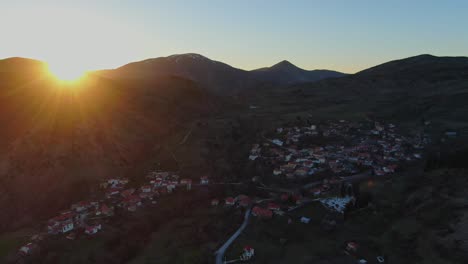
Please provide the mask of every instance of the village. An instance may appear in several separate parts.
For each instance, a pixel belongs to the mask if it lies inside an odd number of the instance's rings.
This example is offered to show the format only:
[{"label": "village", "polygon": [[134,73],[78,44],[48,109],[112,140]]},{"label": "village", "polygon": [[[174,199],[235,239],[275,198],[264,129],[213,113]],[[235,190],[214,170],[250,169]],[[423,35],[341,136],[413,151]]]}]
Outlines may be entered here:
[{"label": "village", "polygon": [[[429,142],[429,138],[421,134],[411,137],[398,135],[396,126],[392,124],[383,124],[378,122],[356,123],[341,120],[336,122],[330,121],[317,125],[310,125],[302,127],[280,127],[268,134],[263,135],[264,142],[253,145],[248,158],[251,162],[258,163],[272,173],[261,179],[256,179],[260,186],[258,188],[268,192],[269,203],[258,203],[253,207],[252,215],[262,219],[270,219],[274,217],[283,217],[282,225],[290,225],[294,223],[309,224],[314,217],[316,225],[318,222],[323,230],[333,230],[346,219],[346,214],[361,207],[367,207],[369,202],[359,197],[359,183],[364,182],[371,184],[375,180],[391,178],[392,174],[400,170],[404,170],[405,165],[423,158],[422,151]],[[357,263],[385,263],[385,257],[381,255],[374,255],[366,253],[366,247],[351,239],[343,245],[343,252]],[[312,204],[319,204],[326,210],[320,214],[316,207],[311,208]],[[296,209],[301,212],[316,211],[303,215],[295,213]],[[262,182],[270,182],[268,187]]]},{"label": "village", "polygon": [[[356,199],[352,183],[348,181],[354,175],[380,177],[391,175],[405,163],[422,158],[422,150],[429,140],[422,136],[411,138],[398,135],[394,124],[384,125],[376,122],[371,125],[341,120],[337,122],[329,122],[320,126],[314,125],[303,127],[282,127],[271,133],[272,139],[263,136],[265,142],[261,144],[254,144],[248,157],[249,162],[261,163],[271,167],[271,179],[286,182],[280,189],[273,186],[267,186],[258,178],[251,181],[259,191],[249,195],[241,194],[225,197],[213,197],[211,201],[207,201],[207,206],[218,207],[218,206],[231,207],[246,213],[245,226],[249,220],[250,215],[266,221],[275,217],[284,217],[287,224],[296,221],[307,225],[311,220],[308,216],[291,217],[291,212],[312,203],[317,202],[330,212],[322,221],[323,226],[333,229],[342,219],[347,210],[355,205]],[[72,204],[69,209],[62,212],[47,221],[46,231],[32,237],[30,241],[19,249],[19,254],[26,256],[34,253],[45,236],[63,236],[70,240],[79,239],[83,236],[91,238],[100,232],[105,232],[105,227],[118,209],[131,215],[134,211],[157,207],[158,199],[162,196],[167,196],[179,189],[189,191],[198,186],[208,186],[212,184],[226,184],[210,182],[210,177],[202,176],[197,181],[187,178],[182,178],[175,172],[154,170],[145,175],[146,182],[138,186],[132,185],[128,178],[109,178],[99,184],[99,199],[92,199]],[[238,261],[247,261],[254,257],[256,251],[250,246],[245,246],[238,259],[223,262],[230,263]],[[345,252],[354,252],[353,246],[357,247],[353,241]],[[384,263],[383,257],[378,255],[379,263]],[[236,237],[225,246],[225,251]]]},{"label": "village", "polygon": [[378,122],[360,123],[354,123],[341,120],[337,122],[328,122],[320,126],[314,125],[303,127],[277,128],[273,139],[268,139],[262,144],[256,144],[252,147],[249,159],[253,161],[259,159],[273,166],[273,176],[289,180],[308,179],[312,178],[317,179],[333,178],[351,175],[366,170],[371,170],[375,176],[382,176],[395,172],[402,162],[409,162],[421,158],[421,151],[430,140],[422,135],[411,138],[397,134],[395,125],[391,124],[385,125]]}]

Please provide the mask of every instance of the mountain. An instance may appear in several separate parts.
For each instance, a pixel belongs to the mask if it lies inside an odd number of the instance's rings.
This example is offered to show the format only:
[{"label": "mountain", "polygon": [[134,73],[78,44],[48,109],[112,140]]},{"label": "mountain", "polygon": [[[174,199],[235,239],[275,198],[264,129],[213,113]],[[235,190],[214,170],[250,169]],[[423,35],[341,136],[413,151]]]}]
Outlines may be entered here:
[{"label": "mountain", "polygon": [[0,72],[4,73],[9,72],[7,73],[22,72],[22,73],[29,72],[38,72],[43,71],[46,64],[44,62],[32,59],[17,57],[12,57],[14,58],[9,58],[1,60],[0,61]]},{"label": "mountain", "polygon": [[311,82],[316,81],[327,78],[333,78],[342,77],[346,76],[346,74],[334,71],[326,70],[316,70],[308,71],[300,68],[296,66],[288,61],[285,60],[270,67],[258,69],[250,72],[254,77],[254,79],[266,82],[283,85],[297,83]]},{"label": "mountain", "polygon": [[44,62],[36,60],[17,57],[0,60],[0,88],[10,85],[15,84],[19,84],[23,82],[29,81],[42,75],[46,72],[47,66]]},{"label": "mountain", "polygon": [[[318,116],[324,115],[345,118],[360,118],[371,115],[378,116],[387,120],[392,118],[396,122],[406,122],[417,124],[422,120],[432,120],[434,127],[440,130],[447,129],[468,127],[468,107],[466,103],[468,99],[468,57],[440,57],[429,55],[420,55],[403,59],[392,61],[375,66],[357,73],[340,78],[334,78],[313,82],[291,85],[287,88],[270,89],[250,94],[252,104],[263,106],[257,100],[268,104],[269,110],[273,104],[277,106],[276,112],[298,111],[298,113],[306,111]],[[290,104],[295,109],[290,109]]]},{"label": "mountain", "polygon": [[192,80],[198,83],[203,87],[220,94],[232,94],[244,90],[256,87],[260,84],[266,83],[274,85],[280,85],[313,81],[331,77],[340,77],[345,75],[337,72],[323,70],[307,71],[299,68],[288,62],[281,62],[272,67],[249,71],[238,69],[224,63],[212,60],[198,54],[189,53],[151,59],[131,63],[118,68],[114,70],[104,70],[97,73],[111,78],[126,79],[151,79],[160,76],[169,75],[178,76]]},{"label": "mountain", "polygon": [[421,55],[398,60],[391,61],[359,72],[356,75],[360,77],[375,78],[390,78],[402,80],[403,79],[411,80],[422,79],[437,81],[448,79],[466,78],[468,75],[468,57],[439,57],[426,54]]},{"label": "mountain", "polygon": [[127,64],[114,70],[109,70],[97,72],[111,78],[140,79],[150,80],[162,76],[178,76],[195,81],[201,85],[219,93],[232,91],[234,89],[240,89],[248,84],[248,72],[230,66],[224,63],[208,59],[202,55],[189,53],[190,54],[183,54],[144,60]]}]

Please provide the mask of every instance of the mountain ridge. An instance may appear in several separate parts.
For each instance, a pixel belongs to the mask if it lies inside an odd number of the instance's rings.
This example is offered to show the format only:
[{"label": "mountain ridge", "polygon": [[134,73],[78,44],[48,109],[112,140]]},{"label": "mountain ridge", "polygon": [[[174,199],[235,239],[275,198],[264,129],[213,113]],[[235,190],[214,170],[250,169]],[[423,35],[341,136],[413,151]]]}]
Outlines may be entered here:
[{"label": "mountain ridge", "polygon": [[[280,85],[320,80],[325,78],[346,76],[345,74],[333,71],[325,70],[315,70],[309,71],[300,68],[288,61],[284,60],[272,66],[249,71],[237,68],[223,62],[217,61],[196,53],[188,53],[184,54],[176,54],[164,57],[153,58],[129,63],[115,69],[99,71],[100,73],[112,78],[132,78],[149,79],[155,76],[164,75],[174,75],[183,77],[197,82],[213,91],[220,93],[231,93],[246,89],[252,88],[262,83],[267,83],[271,85]],[[278,74],[285,75],[278,78]]]}]

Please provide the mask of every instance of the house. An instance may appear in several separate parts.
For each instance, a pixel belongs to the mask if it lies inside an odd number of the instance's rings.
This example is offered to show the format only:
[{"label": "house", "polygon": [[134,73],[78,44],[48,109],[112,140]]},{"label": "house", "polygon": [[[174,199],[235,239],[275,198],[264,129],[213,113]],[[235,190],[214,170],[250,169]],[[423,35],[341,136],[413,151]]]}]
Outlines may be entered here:
[{"label": "house", "polygon": [[348,254],[353,254],[357,252],[359,248],[359,244],[357,242],[351,241],[346,243],[345,252],[350,253]]},{"label": "house", "polygon": [[206,184],[209,184],[209,180],[208,176],[202,176],[200,179],[200,184],[204,184],[202,185]]},{"label": "house", "polygon": [[278,139],[275,139],[271,141],[272,143],[278,146],[283,146],[284,143],[282,143],[284,142]]},{"label": "house", "polygon": [[217,198],[211,200],[211,205],[213,206],[217,206],[219,203],[219,199],[215,199]]},{"label": "house", "polygon": [[168,193],[168,192],[166,188],[163,188],[159,189],[158,193],[161,195],[164,195]]},{"label": "house", "polygon": [[120,189],[115,188],[111,188],[107,190],[106,193],[106,197],[109,198],[115,195],[118,195],[120,193]]},{"label": "house", "polygon": [[172,193],[173,191],[176,187],[177,186],[171,183],[169,184],[167,184],[166,187],[168,193]]},{"label": "house", "polygon": [[267,219],[271,219],[273,215],[273,212],[271,210],[263,208],[256,206],[252,209],[252,214],[260,218]]},{"label": "house", "polygon": [[389,166],[384,167],[382,168],[384,173],[393,173],[394,171],[394,167],[389,165]]},{"label": "house", "polygon": [[132,195],[135,191],[135,189],[131,188],[132,189],[127,189],[121,192],[120,195],[124,198],[126,198]]},{"label": "house", "polygon": [[75,225],[79,226],[83,224],[84,222],[88,217],[91,213],[91,212],[86,211],[82,211],[80,212],[75,214],[74,217],[74,221]]},{"label": "house", "polygon": [[108,178],[107,183],[112,186],[120,183],[120,180],[119,179],[115,179],[111,178],[113,179],[109,179]]},{"label": "house", "polygon": [[76,215],[72,212],[65,212],[58,216],[53,218],[48,221],[48,232],[49,234],[53,234],[66,233],[74,229],[74,224],[73,219]]},{"label": "house", "polygon": [[255,161],[258,157],[258,155],[249,155],[248,159],[249,157],[249,160]]},{"label": "house", "polygon": [[149,192],[141,192],[140,194],[139,192],[139,197],[142,199],[147,199],[152,200],[153,198],[153,193]]},{"label": "house", "polygon": [[64,221],[58,222],[49,223],[48,226],[48,233],[51,234],[55,234],[66,233],[74,229],[74,224],[72,220],[73,219],[69,219]]},{"label": "house", "polygon": [[454,138],[458,136],[458,133],[455,131],[447,131],[444,133],[446,137],[450,138]]},{"label": "house", "polygon": [[110,185],[112,187],[117,187],[118,185],[123,186],[121,185],[126,185],[129,181],[128,179],[122,178],[124,179],[113,178],[112,179],[108,179],[107,181],[108,185]]},{"label": "house", "polygon": [[280,206],[278,204],[274,203],[269,203],[268,205],[268,209],[274,211],[280,210]]},{"label": "house", "polygon": [[310,170],[306,167],[302,167],[300,168],[295,170],[295,175],[299,177],[303,177],[307,176],[307,175],[309,171]]},{"label": "house", "polygon": [[136,211],[136,208],[139,206],[141,206],[141,199],[139,196],[135,195],[132,195],[126,198],[122,201],[123,206],[129,211]]},{"label": "house", "polygon": [[102,204],[96,211],[96,215],[99,216],[99,215],[106,216],[112,216],[114,212],[113,211],[114,208],[113,207],[109,207],[105,204]]},{"label": "house", "polygon": [[299,204],[301,203],[303,198],[302,195],[298,194],[294,194],[292,197],[293,202],[297,203],[295,204]]},{"label": "house", "polygon": [[95,225],[88,226],[85,228],[85,232],[87,235],[91,235],[96,234],[100,229],[101,231],[101,224],[99,224]]},{"label": "house", "polygon": [[276,176],[280,175],[281,173],[282,175],[282,171],[279,169],[274,169],[273,171],[273,175]]},{"label": "house", "polygon": [[243,250],[243,252],[241,256],[240,255],[240,260],[242,261],[246,261],[251,259],[254,255],[254,248],[253,248],[250,246],[245,246]]},{"label": "house", "polygon": [[318,196],[320,195],[322,191],[320,187],[318,187],[310,189],[310,194],[311,192],[314,196]]},{"label": "house", "polygon": [[309,224],[308,223],[310,222],[310,218],[305,217],[301,217],[300,219],[301,223]]},{"label": "house", "polygon": [[77,203],[72,205],[71,208],[71,209],[76,211],[77,212],[81,212],[85,210],[86,210],[92,206],[91,202],[87,201],[81,201]]},{"label": "house", "polygon": [[19,253],[23,255],[30,255],[33,250],[35,246],[33,243],[29,243],[23,246],[19,249]]},{"label": "house", "polygon": [[152,189],[150,185],[145,185],[140,187],[141,191],[141,192],[145,193],[149,193],[153,190]]},{"label": "house", "polygon": [[235,204],[235,199],[232,197],[227,197],[225,200],[225,204],[229,206],[231,206]]},{"label": "house", "polygon": [[187,190],[191,190],[192,183],[192,179],[181,179],[181,182],[179,182],[183,185],[186,185]]}]

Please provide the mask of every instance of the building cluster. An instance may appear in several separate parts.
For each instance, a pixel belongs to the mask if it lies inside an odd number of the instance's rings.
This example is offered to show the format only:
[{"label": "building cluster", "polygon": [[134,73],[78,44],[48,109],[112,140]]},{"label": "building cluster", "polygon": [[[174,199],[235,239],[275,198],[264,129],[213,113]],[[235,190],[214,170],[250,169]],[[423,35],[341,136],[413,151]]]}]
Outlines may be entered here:
[{"label": "building cluster", "polygon": [[380,176],[395,172],[401,163],[421,158],[420,151],[427,142],[427,138],[417,136],[412,138],[399,135],[396,131],[395,125],[391,124],[385,125],[377,122],[369,123],[355,123],[341,120],[337,122],[329,122],[319,125],[313,125],[302,127],[276,128],[274,139],[269,139],[262,144],[254,144],[249,155],[249,160],[260,160],[273,166],[272,175],[278,177],[283,177],[290,180],[305,178],[324,172],[329,176],[344,176],[371,169],[376,175]]},{"label": "building cluster", "polygon": [[[100,199],[89,200],[81,201],[71,205],[69,209],[60,213],[47,221],[47,235],[58,235],[63,234],[68,239],[75,239],[77,233],[82,233],[91,236],[99,232],[102,228],[104,221],[114,215],[114,212],[118,207],[121,211],[134,212],[140,207],[146,204],[156,204],[159,197],[163,195],[167,195],[173,192],[178,186],[187,190],[192,190],[192,179],[180,179],[176,173],[170,172],[152,171],[146,177],[147,181],[143,185],[135,187],[130,187],[128,178],[109,178],[100,184],[100,188],[103,192]],[[39,241],[36,239],[32,239],[18,250],[21,255],[29,255],[38,245]],[[205,185],[209,184],[209,178],[206,176],[201,176],[199,185]]]}]

